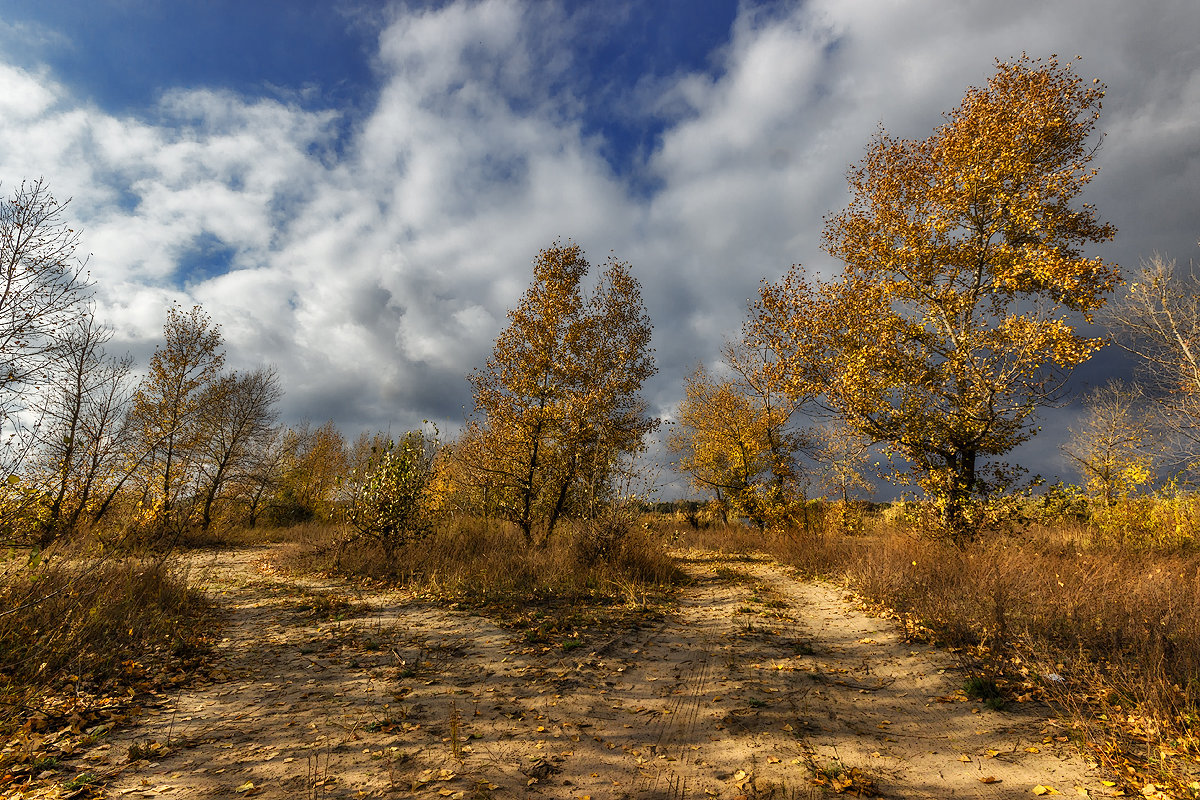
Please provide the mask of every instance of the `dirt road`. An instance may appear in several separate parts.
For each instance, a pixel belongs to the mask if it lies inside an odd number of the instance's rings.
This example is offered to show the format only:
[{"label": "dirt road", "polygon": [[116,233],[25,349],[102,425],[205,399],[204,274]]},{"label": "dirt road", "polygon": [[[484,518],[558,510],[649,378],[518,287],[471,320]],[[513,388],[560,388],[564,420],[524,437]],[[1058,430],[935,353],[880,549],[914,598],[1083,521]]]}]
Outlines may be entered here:
[{"label": "dirt road", "polygon": [[681,563],[695,578],[673,609],[632,615],[630,622],[573,645],[571,640],[539,645],[477,616],[429,605],[399,594],[360,595],[346,586],[281,576],[272,566],[270,549],[219,552],[197,565],[197,576],[231,612],[214,684],[161,698],[140,720],[85,756],[87,769],[109,775],[108,796],[314,798],[391,797],[705,798],[805,798],[839,791],[905,798],[1028,798],[1036,786],[1071,796],[1109,794],[1045,709],[1029,704],[997,712],[960,694],[963,678],[945,654],[904,641],[893,623],[862,614],[836,586],[798,582],[774,562],[682,553]]}]

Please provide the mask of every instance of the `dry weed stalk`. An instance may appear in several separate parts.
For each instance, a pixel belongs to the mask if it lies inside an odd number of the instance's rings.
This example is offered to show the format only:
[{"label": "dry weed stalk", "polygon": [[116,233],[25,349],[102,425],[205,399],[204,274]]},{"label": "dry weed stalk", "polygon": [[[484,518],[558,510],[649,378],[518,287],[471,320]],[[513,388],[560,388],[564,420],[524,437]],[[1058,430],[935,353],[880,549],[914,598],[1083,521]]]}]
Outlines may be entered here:
[{"label": "dry weed stalk", "polygon": [[463,761],[463,756],[461,730],[461,718],[455,701],[451,700],[449,712],[449,724],[451,755],[459,762]]}]

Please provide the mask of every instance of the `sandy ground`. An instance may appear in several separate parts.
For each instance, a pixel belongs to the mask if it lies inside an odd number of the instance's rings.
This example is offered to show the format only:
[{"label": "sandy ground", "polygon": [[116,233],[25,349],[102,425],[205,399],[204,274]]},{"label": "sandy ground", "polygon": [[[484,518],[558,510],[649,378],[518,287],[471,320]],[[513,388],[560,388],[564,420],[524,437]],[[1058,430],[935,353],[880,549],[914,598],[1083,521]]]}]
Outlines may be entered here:
[{"label": "sandy ground", "polygon": [[187,798],[515,797],[582,798],[802,798],[868,792],[899,798],[1025,798],[1042,786],[1051,794],[1099,797],[1110,793],[1045,708],[1027,702],[1000,713],[968,699],[960,690],[965,678],[946,654],[905,640],[893,622],[867,616],[836,586],[799,582],[770,560],[736,559],[700,552],[680,554],[682,566],[696,578],[673,608],[628,615],[625,623],[572,647],[537,645],[484,619],[394,594],[362,595],[342,585],[286,578],[273,570],[269,549],[224,552],[203,557],[196,575],[230,611],[216,682],[159,698],[140,719],[85,755],[83,767],[109,775],[108,796]]}]

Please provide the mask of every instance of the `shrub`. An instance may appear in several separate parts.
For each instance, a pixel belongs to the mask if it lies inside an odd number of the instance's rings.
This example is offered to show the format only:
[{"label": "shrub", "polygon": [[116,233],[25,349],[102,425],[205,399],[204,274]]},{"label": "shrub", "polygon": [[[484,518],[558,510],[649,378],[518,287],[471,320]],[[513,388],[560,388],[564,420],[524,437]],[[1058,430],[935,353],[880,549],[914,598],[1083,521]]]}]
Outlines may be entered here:
[{"label": "shrub", "polygon": [[348,491],[345,514],[347,523],[359,534],[375,538],[389,553],[400,546],[424,537],[432,530],[433,520],[429,492],[437,446],[436,438],[426,437],[421,431],[411,431],[396,443],[390,441],[380,449],[372,448],[372,453],[365,466],[351,474],[345,484]]}]

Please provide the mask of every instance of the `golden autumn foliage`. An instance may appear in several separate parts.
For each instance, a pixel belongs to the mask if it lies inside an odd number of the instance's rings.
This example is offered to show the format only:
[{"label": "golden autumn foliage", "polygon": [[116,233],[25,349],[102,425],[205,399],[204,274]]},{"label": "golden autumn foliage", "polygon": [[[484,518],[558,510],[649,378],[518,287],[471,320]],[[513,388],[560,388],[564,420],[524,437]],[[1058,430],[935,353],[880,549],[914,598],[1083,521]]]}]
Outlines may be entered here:
[{"label": "golden autumn foliage", "polygon": [[650,343],[652,326],[644,310],[639,286],[628,265],[611,257],[591,294],[585,296],[583,283],[591,269],[579,245],[557,243],[539,253],[534,262],[533,281],[516,308],[509,312],[509,325],[498,337],[486,366],[470,374],[476,409],[457,450],[490,507],[517,523],[528,542],[547,540],[560,520],[569,514],[585,515],[605,501],[621,460],[641,450],[643,436],[655,426],[640,395],[641,384],[655,372]]},{"label": "golden autumn foliage", "polygon": [[986,87],[969,89],[961,104],[927,140],[898,140],[881,131],[870,144],[865,159],[849,172],[851,204],[826,220],[823,248],[846,264],[841,275],[830,282],[811,284],[797,267],[778,283],[766,285],[752,311],[751,336],[774,352],[778,376],[796,394],[816,394],[862,435],[886,444],[910,463],[915,480],[940,504],[942,525],[956,538],[974,535],[973,503],[1002,486],[1007,477],[991,461],[1034,435],[1034,409],[1053,398],[1065,371],[1085,361],[1102,343],[1077,334],[1071,319],[1095,312],[1118,279],[1117,267],[1083,254],[1082,246],[1111,239],[1116,231],[1077,197],[1096,173],[1089,167],[1103,86],[1086,84],[1058,59],[1034,60],[1025,57],[1000,65]]},{"label": "golden autumn foliage", "polygon": [[676,422],[667,440],[667,448],[676,455],[678,469],[688,475],[694,489],[711,494],[722,516],[746,517],[761,527],[773,522],[786,522],[790,506],[803,502],[797,455],[808,442],[803,432],[789,425],[799,401],[776,389],[767,377],[764,363],[753,350],[729,345],[724,350],[725,361],[735,377],[719,380],[701,365],[684,383],[685,395],[678,409]]},{"label": "golden autumn foliage", "polygon": [[824,488],[833,493],[843,506],[849,503],[852,492],[859,491],[870,494],[874,488],[869,480],[871,444],[869,440],[841,421],[833,421],[814,430],[817,445],[812,458],[823,467]]},{"label": "golden autumn foliage", "polygon": [[1079,469],[1089,490],[1108,508],[1154,480],[1154,452],[1157,448],[1156,438],[1146,412],[1144,395],[1139,387],[1112,382],[1091,392],[1085,399],[1083,413],[1078,424],[1070,430],[1071,438],[1062,450]]},{"label": "golden autumn foliage", "polygon": [[169,309],[164,327],[165,342],[152,356],[148,373],[134,395],[129,419],[138,443],[145,498],[142,504],[148,519],[165,524],[171,521],[175,505],[194,484],[198,450],[204,441],[205,431],[202,422],[214,398],[209,391],[218,383],[224,363],[220,329],[197,305],[187,312],[174,307]]},{"label": "golden autumn foliage", "polygon": [[329,520],[333,515],[335,494],[341,477],[350,471],[351,465],[345,439],[333,421],[328,421],[313,429],[308,421],[285,430],[282,436],[280,462],[273,501],[268,509],[269,516],[275,524],[291,524],[316,519]]}]

